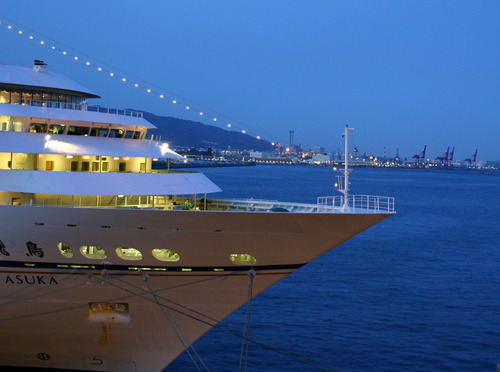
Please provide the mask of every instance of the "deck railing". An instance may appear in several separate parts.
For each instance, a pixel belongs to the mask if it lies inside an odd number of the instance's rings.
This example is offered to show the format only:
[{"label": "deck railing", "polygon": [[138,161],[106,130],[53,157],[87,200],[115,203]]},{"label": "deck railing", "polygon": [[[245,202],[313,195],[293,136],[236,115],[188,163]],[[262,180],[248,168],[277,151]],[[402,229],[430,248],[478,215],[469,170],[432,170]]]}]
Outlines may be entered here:
[{"label": "deck railing", "polygon": [[60,102],[56,101],[36,100],[32,99],[14,98],[10,98],[8,103],[12,104],[25,105],[39,107],[43,107],[63,109],[86,111],[95,112],[118,115],[135,117],[142,118],[144,113],[130,110],[103,107],[98,105],[93,105],[91,106],[85,103]]},{"label": "deck railing", "polygon": [[394,198],[389,197],[365,195],[351,195],[347,207],[343,202],[343,196],[319,197],[317,204],[281,202],[270,200],[246,199],[232,199],[226,200],[168,196],[61,196],[55,196],[31,199],[27,205],[41,207],[50,206],[54,207],[87,208],[118,208],[172,210],[194,210],[257,212],[280,212],[303,213],[394,213]]},{"label": "deck railing", "polygon": [[347,202],[346,204],[343,194],[339,196],[334,196],[318,197],[318,204],[327,207],[331,207],[347,209],[356,209],[391,213],[395,213],[395,199],[391,197],[368,195],[349,195]]}]

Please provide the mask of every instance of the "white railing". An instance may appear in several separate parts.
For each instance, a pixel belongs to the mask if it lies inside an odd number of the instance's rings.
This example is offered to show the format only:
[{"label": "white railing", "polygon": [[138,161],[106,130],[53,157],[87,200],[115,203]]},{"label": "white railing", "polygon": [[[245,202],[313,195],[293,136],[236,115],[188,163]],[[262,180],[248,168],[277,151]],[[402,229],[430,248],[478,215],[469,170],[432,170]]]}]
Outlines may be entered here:
[{"label": "white railing", "polygon": [[395,199],[391,197],[368,195],[349,195],[347,206],[345,206],[344,199],[344,195],[334,196],[318,197],[317,203],[321,206],[339,208],[347,208],[350,210],[363,210],[395,213]]},{"label": "white railing", "polygon": [[257,212],[279,212],[302,213],[369,213],[373,212],[386,213],[395,213],[394,206],[394,198],[381,196],[359,195],[350,195],[348,207],[344,205],[343,196],[337,196],[319,197],[317,204],[281,202],[270,200],[244,199],[221,200],[213,199],[152,196],[126,196],[122,197],[114,196],[56,196],[49,198],[33,199],[27,204],[31,206],[44,207],[97,208],[117,208],[179,210],[194,210]]},{"label": "white railing", "polygon": [[80,103],[80,104],[68,102],[49,101],[28,99],[17,98],[10,98],[9,103],[12,104],[27,105],[29,106],[55,108],[96,112],[142,118],[144,113],[136,111],[104,107],[96,105],[97,106],[90,106],[85,103]]}]

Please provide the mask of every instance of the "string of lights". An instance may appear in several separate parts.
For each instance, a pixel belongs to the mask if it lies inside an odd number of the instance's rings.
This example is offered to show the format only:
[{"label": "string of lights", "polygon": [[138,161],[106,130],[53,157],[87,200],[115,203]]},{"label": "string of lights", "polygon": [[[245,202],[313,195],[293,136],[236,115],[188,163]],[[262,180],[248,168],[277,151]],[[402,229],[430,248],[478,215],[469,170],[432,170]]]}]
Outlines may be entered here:
[{"label": "string of lights", "polygon": [[61,56],[65,57],[87,68],[92,68],[97,72],[107,77],[119,80],[125,84],[129,84],[146,94],[182,108],[206,123],[229,130],[236,131],[252,136],[257,139],[264,139],[269,142],[274,146],[279,145],[279,141],[271,135],[264,134],[259,130],[227,117],[201,105],[168,91],[151,83],[124,72],[119,69],[109,65],[54,40],[39,33],[34,32],[23,26],[4,17],[0,21],[0,27],[7,30],[47,48]]}]

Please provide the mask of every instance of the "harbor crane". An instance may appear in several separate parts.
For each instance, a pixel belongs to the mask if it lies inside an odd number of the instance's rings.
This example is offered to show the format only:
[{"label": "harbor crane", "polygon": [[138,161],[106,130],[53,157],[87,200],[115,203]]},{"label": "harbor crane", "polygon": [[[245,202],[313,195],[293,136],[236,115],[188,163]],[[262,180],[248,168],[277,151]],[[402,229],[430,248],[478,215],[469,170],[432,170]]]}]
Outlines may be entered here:
[{"label": "harbor crane", "polygon": [[474,154],[469,158],[467,158],[463,161],[469,163],[469,166],[474,166],[476,165],[477,153],[477,149],[476,149]]},{"label": "harbor crane", "polygon": [[442,165],[440,166],[445,168],[452,167],[453,163],[454,152],[455,148],[453,147],[450,153],[450,149],[449,145],[447,149],[445,152],[442,156],[439,156],[435,159],[438,160],[440,163]]},{"label": "harbor crane", "polygon": [[425,157],[427,145],[424,145],[424,147],[423,151],[419,154],[414,155],[413,154],[412,159],[415,159],[415,164],[418,166],[423,166],[425,162]]}]

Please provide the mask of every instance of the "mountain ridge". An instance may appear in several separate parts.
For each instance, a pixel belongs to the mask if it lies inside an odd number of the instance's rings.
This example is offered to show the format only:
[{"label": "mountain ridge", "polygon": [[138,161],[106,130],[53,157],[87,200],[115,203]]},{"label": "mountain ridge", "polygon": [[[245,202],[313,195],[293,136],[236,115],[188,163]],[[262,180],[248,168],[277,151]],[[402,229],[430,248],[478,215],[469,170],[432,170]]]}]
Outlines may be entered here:
[{"label": "mountain ridge", "polygon": [[210,147],[218,149],[244,150],[265,151],[273,151],[273,145],[269,142],[262,139],[258,139],[247,134],[224,129],[194,121],[177,118],[173,117],[157,115],[146,111],[141,111],[146,119],[158,128],[147,131],[148,133],[159,136],[173,147],[198,148],[205,148]]}]

